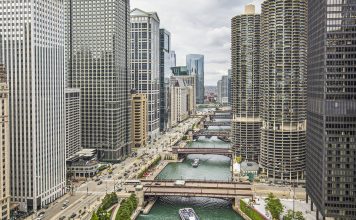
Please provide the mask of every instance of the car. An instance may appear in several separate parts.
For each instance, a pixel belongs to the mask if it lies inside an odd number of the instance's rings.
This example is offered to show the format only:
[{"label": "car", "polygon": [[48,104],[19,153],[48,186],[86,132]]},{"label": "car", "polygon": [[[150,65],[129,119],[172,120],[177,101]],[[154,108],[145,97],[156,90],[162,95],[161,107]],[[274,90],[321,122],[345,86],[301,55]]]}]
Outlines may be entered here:
[{"label": "car", "polygon": [[63,205],[61,209],[62,210],[66,209],[68,207],[65,205]]},{"label": "car", "polygon": [[98,178],[94,180],[96,181],[94,182],[97,182],[101,180]]},{"label": "car", "polygon": [[66,217],[67,216],[62,216],[58,219],[60,220],[64,220]]},{"label": "car", "polygon": [[157,182],[153,185],[161,185],[161,183]]},{"label": "car", "polygon": [[101,185],[103,182],[100,180],[97,184],[97,185]]},{"label": "car", "polygon": [[46,205],[42,208],[47,209],[49,208],[49,205]]},{"label": "car", "polygon": [[76,217],[76,213],[71,213],[73,214],[69,217],[71,218],[75,218]]},{"label": "car", "polygon": [[42,215],[43,217],[45,213],[46,212],[42,211],[38,213],[37,216],[41,217]]}]

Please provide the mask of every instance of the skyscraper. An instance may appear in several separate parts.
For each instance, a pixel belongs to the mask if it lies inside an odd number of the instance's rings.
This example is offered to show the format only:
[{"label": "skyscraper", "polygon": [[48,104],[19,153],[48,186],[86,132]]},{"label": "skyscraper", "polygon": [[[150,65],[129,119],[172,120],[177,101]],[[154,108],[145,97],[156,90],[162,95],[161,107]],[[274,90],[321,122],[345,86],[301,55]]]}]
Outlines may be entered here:
[{"label": "skyscraper", "polygon": [[2,0],[0,14],[0,38],[1,42],[0,55],[0,62],[5,64],[9,88],[9,117],[10,125],[11,197],[13,202],[18,204],[21,211],[37,210],[42,206],[53,201],[65,193],[66,172],[65,167],[65,108],[64,87],[65,83],[64,70],[64,8],[63,1],[53,0],[24,1]]},{"label": "skyscraper", "polygon": [[163,131],[167,130],[168,126],[169,118],[169,103],[168,105],[169,99],[169,78],[171,74],[171,69],[172,65],[171,56],[172,56],[171,51],[171,35],[168,31],[164,29],[160,29],[160,74],[159,78],[160,90],[160,130]]},{"label": "skyscraper", "polygon": [[81,99],[82,147],[97,149],[99,160],[116,161],[121,159],[130,153],[131,137],[130,138],[131,130],[130,126],[131,122],[131,105],[129,61],[129,48],[130,44],[129,39],[130,22],[129,18],[129,1],[99,0],[95,1],[87,0],[78,1],[66,0],[66,64],[67,86],[71,88],[80,88],[81,92]]},{"label": "skyscraper", "polygon": [[230,68],[228,71],[228,102],[230,106],[232,103],[232,71]]},{"label": "skyscraper", "polygon": [[260,139],[261,120],[259,112],[260,110],[260,15],[255,13],[255,9],[254,5],[246,5],[244,14],[236,16],[232,20],[232,68],[231,72],[232,76],[232,96],[232,110],[233,114],[232,127],[232,141],[236,154],[247,160],[258,161],[260,152]]},{"label": "skyscraper", "polygon": [[228,104],[229,88],[229,79],[228,75],[224,75],[226,76],[222,76],[221,80],[218,81],[217,85],[218,93],[217,95],[218,99],[217,101],[221,104],[226,105]]},{"label": "skyscraper", "polygon": [[205,87],[204,84],[204,55],[196,54],[190,54],[186,56],[186,65],[190,74],[195,74],[196,76],[196,98],[197,104],[204,104]]},{"label": "skyscraper", "polygon": [[261,78],[261,119],[262,117],[260,164],[269,177],[276,179],[287,180],[302,178],[305,169],[306,107],[306,90],[307,28],[307,0],[293,0],[289,1],[281,0],[266,0],[262,5],[261,28],[261,70],[260,74]]},{"label": "skyscraper", "polygon": [[139,9],[133,9],[131,12],[131,73],[132,79],[131,88],[135,90],[139,93],[143,93],[147,94],[148,100],[148,125],[149,139],[151,140],[155,139],[159,136],[160,114],[160,104],[159,81],[160,65],[159,67],[160,57],[160,42],[159,40],[160,36],[159,27],[160,21],[156,12],[146,12]]},{"label": "skyscraper", "polygon": [[7,78],[5,68],[3,64],[0,64],[0,112],[1,118],[0,122],[1,126],[0,145],[0,178],[1,182],[0,201],[1,204],[0,209],[0,217],[5,220],[10,219],[10,156],[9,133],[9,92],[7,82]]},{"label": "skyscraper", "polygon": [[306,190],[317,210],[317,217],[321,212],[321,217],[332,217],[336,219],[355,219],[356,213],[356,2],[352,0],[329,1],[324,0],[309,1],[309,9],[308,83],[307,136],[306,183]]}]

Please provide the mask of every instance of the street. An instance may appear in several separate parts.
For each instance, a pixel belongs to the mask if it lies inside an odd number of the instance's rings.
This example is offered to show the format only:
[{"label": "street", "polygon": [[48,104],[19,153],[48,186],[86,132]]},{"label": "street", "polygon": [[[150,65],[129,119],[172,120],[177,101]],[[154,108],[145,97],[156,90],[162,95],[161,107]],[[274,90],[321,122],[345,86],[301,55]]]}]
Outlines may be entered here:
[{"label": "street", "polygon": [[[129,157],[121,163],[112,165],[112,174],[109,174],[107,170],[101,172],[100,176],[89,179],[80,185],[75,187],[72,196],[68,193],[54,203],[49,205],[48,209],[38,210],[37,215],[44,212],[42,219],[47,220],[65,218],[76,215],[73,219],[90,219],[92,212],[98,208],[106,194],[111,193],[118,190],[126,180],[134,178],[141,167],[149,162],[156,155],[165,151],[169,151],[174,144],[181,139],[188,130],[191,129],[194,124],[200,121],[200,118],[190,118],[159,137],[144,148],[136,149],[137,157]],[[36,219],[36,214],[34,214],[26,219]],[[68,204],[66,208],[64,208],[64,203]],[[83,214],[79,217],[79,210]],[[94,181],[98,178],[100,181]]]}]

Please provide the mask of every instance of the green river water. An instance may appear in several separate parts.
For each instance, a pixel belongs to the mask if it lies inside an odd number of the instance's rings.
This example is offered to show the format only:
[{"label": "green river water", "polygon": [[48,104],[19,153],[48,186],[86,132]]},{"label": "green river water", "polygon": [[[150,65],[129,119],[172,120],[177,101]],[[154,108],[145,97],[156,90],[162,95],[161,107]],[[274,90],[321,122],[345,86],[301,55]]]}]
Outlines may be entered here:
[{"label": "green river water", "polygon": [[[231,201],[229,200],[210,198],[197,198],[175,197],[160,197],[157,201],[151,211],[148,215],[140,215],[138,220],[179,220],[178,211],[181,208],[189,207],[193,208],[200,218],[202,220],[239,220],[243,219],[239,215],[235,213],[231,207]],[[230,159],[227,157],[215,155],[189,155],[183,163],[170,163],[157,177],[157,179],[196,179],[219,180],[231,180],[230,163]],[[228,148],[230,146],[215,137],[209,138],[202,137],[196,141],[191,143],[189,147],[224,147]],[[200,164],[198,168],[194,168],[190,165],[195,158],[200,158]],[[217,128],[208,128],[211,129],[219,129]]]}]

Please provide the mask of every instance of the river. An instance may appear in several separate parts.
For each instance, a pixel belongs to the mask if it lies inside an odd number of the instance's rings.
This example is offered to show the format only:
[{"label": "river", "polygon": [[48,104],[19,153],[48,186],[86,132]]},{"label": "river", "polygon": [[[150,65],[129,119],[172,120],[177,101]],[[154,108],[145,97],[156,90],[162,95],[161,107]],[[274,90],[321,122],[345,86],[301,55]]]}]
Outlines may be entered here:
[{"label": "river", "polygon": [[[179,220],[178,211],[180,208],[191,207],[196,211],[201,220],[239,220],[243,219],[239,215],[235,213],[231,207],[231,201],[229,200],[209,198],[197,198],[175,197],[160,197],[157,201],[151,211],[148,215],[140,215],[138,220]],[[157,177],[157,179],[196,179],[219,180],[231,180],[230,163],[230,159],[227,157],[216,155],[190,155],[181,163],[170,163]],[[196,141],[192,142],[188,147],[220,147],[229,147],[229,145],[223,142],[216,137],[209,138],[201,137]],[[200,158],[200,166],[197,168],[192,168],[191,163],[196,158]],[[210,128],[215,129],[219,128]]]}]

